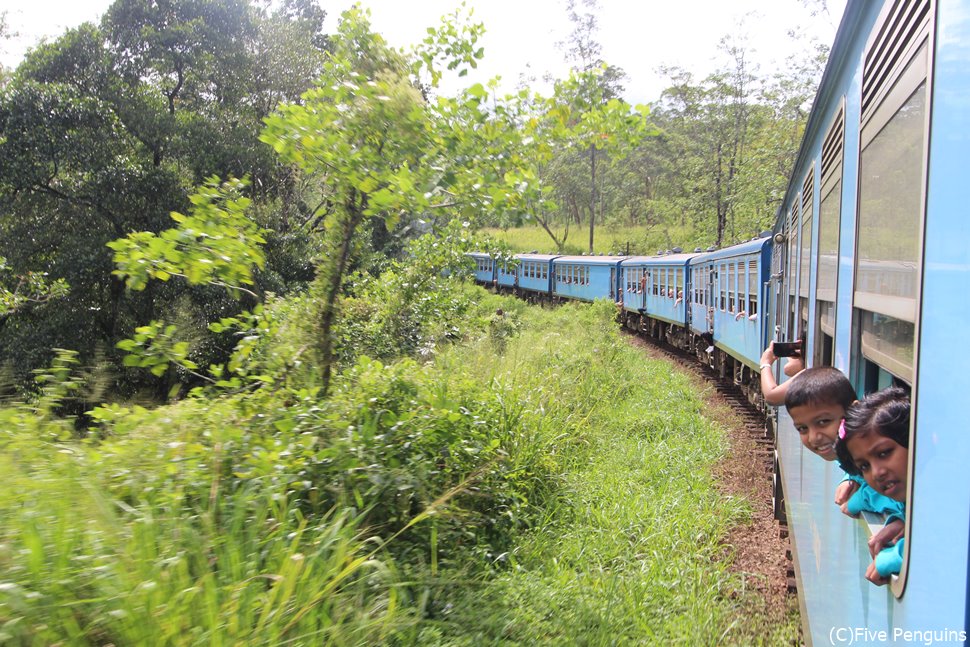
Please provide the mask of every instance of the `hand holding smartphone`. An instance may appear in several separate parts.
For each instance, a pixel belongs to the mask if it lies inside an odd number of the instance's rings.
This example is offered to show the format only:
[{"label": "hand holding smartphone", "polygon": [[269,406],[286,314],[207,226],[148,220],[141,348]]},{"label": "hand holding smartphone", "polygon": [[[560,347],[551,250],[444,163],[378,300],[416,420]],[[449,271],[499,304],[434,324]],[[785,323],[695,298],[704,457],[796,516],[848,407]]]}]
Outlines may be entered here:
[{"label": "hand holding smartphone", "polygon": [[802,339],[794,342],[774,342],[772,347],[774,355],[777,357],[802,357],[804,343]]}]

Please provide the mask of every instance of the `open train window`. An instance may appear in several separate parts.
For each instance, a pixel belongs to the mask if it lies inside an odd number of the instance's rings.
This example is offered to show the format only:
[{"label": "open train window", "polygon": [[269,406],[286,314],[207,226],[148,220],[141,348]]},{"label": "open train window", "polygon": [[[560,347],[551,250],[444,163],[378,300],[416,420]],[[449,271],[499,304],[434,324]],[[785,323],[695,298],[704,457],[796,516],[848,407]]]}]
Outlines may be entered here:
[{"label": "open train window", "polygon": [[[915,345],[918,312],[927,162],[929,80],[931,42],[931,0],[899,0],[885,6],[866,49],[862,79],[857,227],[853,305],[854,350],[862,358],[856,367],[867,391],[897,383],[914,384],[917,349]],[[908,539],[904,548],[904,561],[899,577],[892,582],[892,592],[898,597],[904,593],[911,543]],[[916,481],[913,464],[914,452],[909,452],[909,492]],[[907,508],[906,537],[912,537],[913,508]],[[914,447],[916,428],[911,426],[909,445]]]},{"label": "open train window", "polygon": [[785,281],[787,285],[785,299],[787,304],[785,328],[788,340],[795,340],[795,329],[796,287],[798,264],[798,244],[799,230],[798,226],[799,210],[799,203],[797,198],[795,203],[791,207],[787,224],[787,250],[785,268]]},{"label": "open train window", "polygon": [[758,303],[760,288],[760,283],[758,273],[758,260],[748,260],[748,302],[747,311],[749,318],[753,317],[759,313]]},{"label": "open train window", "polygon": [[814,365],[834,365],[835,310],[838,277],[839,239],[841,216],[841,197],[844,142],[844,100],[826,134],[823,146],[821,165],[821,197],[818,219],[818,246],[816,276],[815,354]]},{"label": "open train window", "polygon": [[720,264],[717,276],[720,294],[719,309],[721,311],[726,311],[726,296],[727,292],[726,288],[727,282],[727,275],[724,266]]},{"label": "open train window", "polygon": [[810,281],[812,229],[814,214],[814,168],[808,173],[803,183],[802,194],[802,212],[799,254],[798,307],[799,315],[798,327],[795,338],[807,339],[808,317],[809,285]]}]

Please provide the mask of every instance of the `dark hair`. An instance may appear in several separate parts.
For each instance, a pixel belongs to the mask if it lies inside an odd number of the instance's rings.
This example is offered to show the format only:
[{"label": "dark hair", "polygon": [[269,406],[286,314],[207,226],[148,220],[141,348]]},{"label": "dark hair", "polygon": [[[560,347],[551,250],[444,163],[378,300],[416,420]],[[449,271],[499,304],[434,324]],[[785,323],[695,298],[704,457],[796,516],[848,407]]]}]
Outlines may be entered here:
[{"label": "dark hair", "polygon": [[900,445],[908,449],[909,444],[910,402],[908,390],[898,387],[890,387],[869,395],[846,411],[844,425],[844,434],[836,441],[836,451],[840,465],[848,473],[856,475],[860,474],[847,447],[847,441],[854,436],[873,432],[893,440]]},{"label": "dark hair", "polygon": [[832,367],[825,366],[806,369],[793,378],[790,385],[785,394],[785,405],[789,410],[794,407],[812,404],[838,404],[845,409],[849,408],[856,399],[856,393],[851,383],[841,371]]}]

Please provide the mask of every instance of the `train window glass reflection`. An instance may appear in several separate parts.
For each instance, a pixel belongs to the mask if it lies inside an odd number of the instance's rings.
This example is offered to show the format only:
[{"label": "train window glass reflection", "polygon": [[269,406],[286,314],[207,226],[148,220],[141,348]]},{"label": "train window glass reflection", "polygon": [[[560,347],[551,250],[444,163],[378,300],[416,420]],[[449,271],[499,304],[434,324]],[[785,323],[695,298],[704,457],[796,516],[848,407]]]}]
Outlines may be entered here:
[{"label": "train window glass reflection", "polygon": [[[926,84],[922,81],[864,148],[860,160],[858,246],[856,265],[855,305],[859,310],[862,333],[861,348],[863,356],[899,378],[911,383],[913,371],[913,341],[920,254],[920,235],[926,103]],[[925,67],[925,44],[910,66],[920,60]]]},{"label": "train window glass reflection", "polygon": [[798,221],[800,194],[795,203],[791,207],[787,227],[787,232],[788,241],[785,268],[785,281],[788,283],[785,298],[787,302],[786,313],[787,318],[785,328],[787,332],[787,339],[792,340],[795,336],[795,323],[796,291],[798,239],[799,234]]},{"label": "train window glass reflection", "polygon": [[727,277],[724,265],[720,265],[717,273],[720,294],[719,307],[719,311],[726,311],[726,293]]}]

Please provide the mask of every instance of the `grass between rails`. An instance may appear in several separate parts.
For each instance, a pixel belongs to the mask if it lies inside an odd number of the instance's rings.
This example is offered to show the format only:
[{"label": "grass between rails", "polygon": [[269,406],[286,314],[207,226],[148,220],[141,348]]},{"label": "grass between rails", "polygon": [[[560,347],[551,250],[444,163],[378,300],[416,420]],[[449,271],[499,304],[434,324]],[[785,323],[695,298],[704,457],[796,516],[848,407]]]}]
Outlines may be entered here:
[{"label": "grass between rails", "polygon": [[709,466],[723,451],[723,439],[704,419],[687,383],[619,340],[610,304],[570,305],[550,312],[482,294],[479,316],[501,306],[506,314],[481,317],[488,332],[423,364],[362,362],[344,373],[332,397],[321,401],[310,388],[268,389],[244,397],[187,401],[154,410],[115,408],[102,411],[94,434],[84,441],[70,439],[66,425],[42,406],[0,408],[0,634],[0,644],[234,644],[581,644],[746,642],[761,635],[758,619],[734,617],[746,604],[723,558],[727,528],[745,515],[744,503],[719,497],[712,487]]}]

